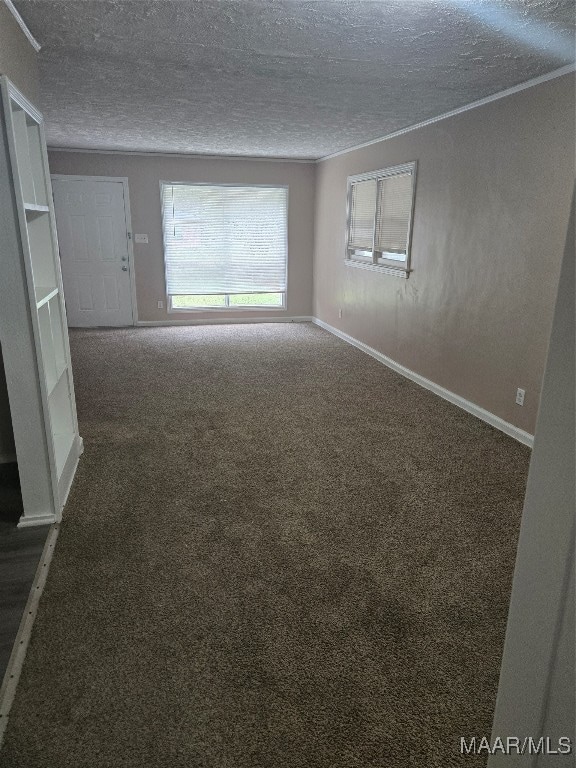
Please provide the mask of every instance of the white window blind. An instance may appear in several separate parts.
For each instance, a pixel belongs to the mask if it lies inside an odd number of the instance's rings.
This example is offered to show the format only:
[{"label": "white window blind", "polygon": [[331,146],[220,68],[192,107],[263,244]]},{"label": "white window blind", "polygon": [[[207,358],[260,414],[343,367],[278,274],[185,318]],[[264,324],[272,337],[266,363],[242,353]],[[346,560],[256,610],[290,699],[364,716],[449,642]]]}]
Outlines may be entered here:
[{"label": "white window blind", "polygon": [[287,280],[287,189],[282,187],[200,185],[164,183],[162,187],[162,204],[166,282],[168,295],[240,294],[285,292]]},{"label": "white window blind", "polygon": [[405,256],[407,251],[409,225],[412,207],[412,173],[404,173],[385,177],[380,180],[380,189],[376,225],[376,251]]},{"label": "white window blind", "polygon": [[348,178],[348,207],[346,263],[352,266],[360,266],[405,277],[410,273],[410,247],[415,183],[416,161]]},{"label": "white window blind", "polygon": [[364,180],[352,183],[351,190],[349,235],[349,248],[373,250],[374,222],[377,183],[375,179]]}]

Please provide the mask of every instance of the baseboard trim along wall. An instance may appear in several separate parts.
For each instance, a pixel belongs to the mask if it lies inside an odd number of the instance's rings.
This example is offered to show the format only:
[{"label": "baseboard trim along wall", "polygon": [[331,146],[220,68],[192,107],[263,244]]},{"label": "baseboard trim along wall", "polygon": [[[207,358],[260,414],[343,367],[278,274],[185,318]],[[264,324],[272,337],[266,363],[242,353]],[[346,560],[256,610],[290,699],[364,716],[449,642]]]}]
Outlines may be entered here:
[{"label": "baseboard trim along wall", "polygon": [[0,749],[1,747],[7,724],[10,710],[13,702],[30,639],[40,600],[46,581],[59,530],[58,524],[54,524],[49,531],[25,608],[0,690]]},{"label": "baseboard trim along wall", "polygon": [[228,319],[227,318],[201,319],[196,320],[192,319],[181,320],[155,321],[137,321],[135,326],[149,326],[153,327],[172,326],[180,326],[203,325],[225,324],[230,325],[236,324],[273,323],[294,323],[311,322],[315,319],[310,316],[294,316],[290,317],[254,317],[240,318],[236,317]]},{"label": "baseboard trim along wall", "polygon": [[534,436],[509,423],[488,411],[456,394],[446,389],[398,363],[377,350],[317,318],[313,318],[312,322],[371,356],[379,362],[457,406],[527,446],[533,447]]},{"label": "baseboard trim along wall", "polygon": [[17,525],[17,528],[26,528],[49,525],[56,523],[57,519],[55,515],[51,513],[45,513],[47,514],[31,517],[27,517],[23,515]]}]

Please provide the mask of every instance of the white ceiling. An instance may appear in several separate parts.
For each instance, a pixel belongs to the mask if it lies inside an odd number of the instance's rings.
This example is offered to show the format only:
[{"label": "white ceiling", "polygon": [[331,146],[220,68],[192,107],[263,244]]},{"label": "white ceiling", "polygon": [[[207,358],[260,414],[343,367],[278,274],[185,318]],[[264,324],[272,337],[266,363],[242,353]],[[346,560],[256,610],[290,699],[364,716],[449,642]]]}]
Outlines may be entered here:
[{"label": "white ceiling", "polygon": [[317,158],[434,117],[566,65],[574,59],[575,0],[130,0],[17,0],[14,4],[43,48],[39,55],[42,83],[42,104],[50,145],[65,147],[237,155]]}]

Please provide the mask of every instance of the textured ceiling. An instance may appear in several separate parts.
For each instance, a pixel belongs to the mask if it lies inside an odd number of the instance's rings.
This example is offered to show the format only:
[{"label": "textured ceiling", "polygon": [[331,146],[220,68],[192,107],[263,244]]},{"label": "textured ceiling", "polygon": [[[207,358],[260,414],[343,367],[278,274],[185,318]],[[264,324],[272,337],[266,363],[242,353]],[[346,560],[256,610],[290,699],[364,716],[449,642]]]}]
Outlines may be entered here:
[{"label": "textured ceiling", "polygon": [[42,108],[47,122],[49,144],[62,147],[315,158],[364,142],[441,114],[568,64],[574,59],[574,0],[143,0],[119,1],[83,0],[21,0],[14,3],[41,45]]}]

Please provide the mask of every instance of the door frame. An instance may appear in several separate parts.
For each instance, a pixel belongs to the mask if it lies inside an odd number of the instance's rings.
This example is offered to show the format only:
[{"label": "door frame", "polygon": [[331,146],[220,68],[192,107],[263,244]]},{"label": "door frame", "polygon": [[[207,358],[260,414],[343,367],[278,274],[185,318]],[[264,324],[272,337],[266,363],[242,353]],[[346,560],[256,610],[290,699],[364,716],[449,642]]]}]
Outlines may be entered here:
[{"label": "door frame", "polygon": [[129,184],[128,177],[115,177],[88,175],[75,175],[54,173],[50,175],[52,180],[84,181],[93,182],[97,181],[108,182],[115,182],[123,184],[124,206],[127,240],[128,264],[129,268],[130,284],[132,326],[136,326],[138,322],[137,300],[134,261],[133,238],[133,233],[131,219],[131,212],[129,192]]}]

